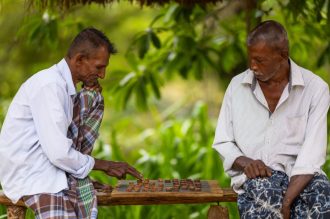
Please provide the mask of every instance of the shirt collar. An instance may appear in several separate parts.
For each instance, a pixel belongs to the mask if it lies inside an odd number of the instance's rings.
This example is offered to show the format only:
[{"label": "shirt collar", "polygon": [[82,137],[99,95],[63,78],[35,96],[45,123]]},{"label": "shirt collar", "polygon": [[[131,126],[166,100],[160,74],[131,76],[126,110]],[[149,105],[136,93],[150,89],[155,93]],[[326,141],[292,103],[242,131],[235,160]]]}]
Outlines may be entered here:
[{"label": "shirt collar", "polygon": [[72,75],[69,67],[65,59],[63,58],[57,65],[57,67],[63,79],[65,80],[68,93],[71,96],[76,94],[76,89],[73,82],[72,77]]},{"label": "shirt collar", "polygon": [[292,59],[290,59],[291,73],[291,80],[292,86],[305,86],[305,85],[301,69],[300,68],[296,63],[294,63]]},{"label": "shirt collar", "polygon": [[[293,59],[289,59],[290,63],[290,77],[289,81],[290,87],[293,86],[305,86],[303,78],[302,73],[298,65],[291,60]],[[252,70],[248,69],[249,70],[246,70],[244,74],[245,74],[241,83],[244,84],[249,84],[253,86],[254,85],[256,81],[253,73]]]}]

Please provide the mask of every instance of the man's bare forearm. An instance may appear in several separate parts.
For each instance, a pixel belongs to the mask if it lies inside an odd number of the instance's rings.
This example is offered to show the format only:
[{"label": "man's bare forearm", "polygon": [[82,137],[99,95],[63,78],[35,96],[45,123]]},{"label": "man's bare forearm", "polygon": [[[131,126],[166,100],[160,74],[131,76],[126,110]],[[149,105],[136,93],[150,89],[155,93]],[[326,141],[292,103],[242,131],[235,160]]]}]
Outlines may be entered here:
[{"label": "man's bare forearm", "polygon": [[296,175],[291,177],[289,185],[284,197],[283,202],[283,206],[291,206],[294,200],[304,189],[313,178],[315,176],[312,174],[307,174],[305,175]]},{"label": "man's bare forearm", "polygon": [[109,162],[104,160],[96,159],[95,157],[95,163],[93,169],[94,170],[99,170],[106,171],[108,168]]}]

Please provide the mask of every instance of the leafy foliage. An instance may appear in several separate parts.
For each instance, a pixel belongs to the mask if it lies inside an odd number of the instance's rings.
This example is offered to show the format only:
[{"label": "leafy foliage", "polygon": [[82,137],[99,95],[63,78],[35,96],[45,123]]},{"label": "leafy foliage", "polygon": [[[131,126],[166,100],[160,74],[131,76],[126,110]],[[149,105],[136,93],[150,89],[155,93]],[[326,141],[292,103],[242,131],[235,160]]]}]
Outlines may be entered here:
[{"label": "leafy foliage", "polygon": [[[143,70],[139,75],[143,75],[147,78],[154,74],[154,79],[161,81],[171,79],[177,74],[184,78],[192,77],[198,80],[202,80],[204,75],[210,73],[218,75],[220,83],[226,85],[234,75],[246,69],[247,64],[245,44],[246,34],[246,25],[252,21],[245,21],[244,17],[248,12],[243,3],[237,5],[233,10],[242,10],[238,13],[233,12],[231,16],[223,18],[223,11],[231,9],[232,5],[228,2],[221,6],[213,7],[205,7],[197,6],[188,8],[175,4],[170,5],[162,10],[154,19],[146,30],[136,35],[126,55],[128,61],[135,57],[133,65],[142,65]],[[253,11],[256,18],[275,18],[279,20],[286,18],[282,23],[288,28],[291,44],[291,56],[299,62],[308,63],[306,67],[314,69],[321,68],[329,63],[330,57],[330,47],[329,40],[325,41],[322,39],[329,39],[330,22],[327,16],[330,3],[326,1],[299,1],[299,7],[294,0],[284,4],[280,1],[261,1]],[[125,101],[128,101],[134,92],[131,88],[131,83],[121,85],[120,93],[125,97]],[[144,98],[139,106],[145,109],[149,95],[136,88],[135,93],[144,94]],[[135,80],[135,87],[144,86],[148,80]],[[155,88],[164,83],[155,83],[153,79],[148,82]],[[319,56],[310,59],[309,55],[321,51]],[[153,89],[154,95],[159,98],[159,89]],[[123,79],[133,76],[130,71]],[[125,107],[126,103],[122,101],[121,106]],[[283,12],[274,17],[274,13]]]}]

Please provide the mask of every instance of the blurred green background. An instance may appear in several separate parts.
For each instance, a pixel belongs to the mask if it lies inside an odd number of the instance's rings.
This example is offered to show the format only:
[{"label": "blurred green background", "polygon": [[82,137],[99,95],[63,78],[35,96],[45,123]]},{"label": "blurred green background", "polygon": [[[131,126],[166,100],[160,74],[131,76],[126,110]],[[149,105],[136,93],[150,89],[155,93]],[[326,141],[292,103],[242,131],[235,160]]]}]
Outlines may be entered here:
[{"label": "blurred green background", "polygon": [[[150,179],[165,178],[188,178],[217,179],[221,187],[229,187],[230,181],[223,170],[219,156],[211,147],[218,115],[225,89],[232,77],[247,68],[245,41],[248,30],[261,21],[267,19],[274,19],[282,23],[287,29],[290,41],[290,55],[297,63],[313,71],[329,83],[330,43],[330,0],[273,0],[253,1],[224,0],[218,4],[183,6],[174,3],[149,7],[142,7],[137,3],[124,0],[104,5],[93,4],[62,8],[55,4],[42,8],[37,4],[31,6],[24,0],[0,0],[0,23],[1,27],[0,40],[0,128],[11,100],[22,83],[33,74],[58,62],[64,56],[73,37],[84,27],[93,26],[104,31],[117,46],[119,53],[111,58],[106,77],[102,82],[106,108],[99,139],[94,150],[95,157],[111,160],[120,160],[129,162]],[[165,219],[174,218],[206,218],[209,204],[196,205],[132,206],[100,207],[99,218],[128,218],[132,219],[145,218]],[[116,185],[117,180],[98,172],[92,172],[92,177],[106,183]],[[223,204],[230,207],[230,218],[238,218],[236,204]],[[329,154],[323,170],[330,176],[330,158]],[[5,207],[0,206],[0,218],[5,218]],[[28,212],[28,218],[33,218],[32,212]]]}]

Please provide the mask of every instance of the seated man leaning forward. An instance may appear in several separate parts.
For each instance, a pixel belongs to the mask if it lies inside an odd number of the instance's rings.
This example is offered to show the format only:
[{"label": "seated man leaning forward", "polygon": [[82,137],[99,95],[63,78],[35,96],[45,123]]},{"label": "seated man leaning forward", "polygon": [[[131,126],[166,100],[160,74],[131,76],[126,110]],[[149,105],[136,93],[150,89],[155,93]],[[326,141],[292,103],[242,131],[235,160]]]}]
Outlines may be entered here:
[{"label": "seated man leaning forward", "polygon": [[[87,28],[79,33],[72,42],[65,58],[58,63],[47,69],[38,72],[21,85],[8,110],[0,135],[0,158],[1,162],[0,175],[0,181],[5,194],[15,203],[21,198],[35,212],[36,218],[97,218],[97,206],[96,193],[92,183],[88,176],[91,170],[103,170],[106,174],[119,178],[125,178],[126,173],[140,179],[142,175],[134,168],[125,162],[118,162],[95,159],[91,156],[93,145],[98,136],[98,132],[104,111],[104,104],[98,79],[104,78],[110,55],[116,53],[114,46],[104,34],[95,28]],[[83,89],[77,93],[76,86],[78,82],[83,82]]]},{"label": "seated man leaning forward", "polygon": [[247,39],[248,59],[249,69],[233,78],[225,94],[217,126],[213,148],[219,152],[225,170],[232,179],[232,186],[238,194],[238,207],[241,218],[330,218],[330,182],[321,168],[325,161],[327,141],[327,113],[330,99],[328,86],[322,79],[311,72],[299,66],[289,58],[289,49],[287,33],[282,25],[274,21],[264,21],[250,32]]}]

